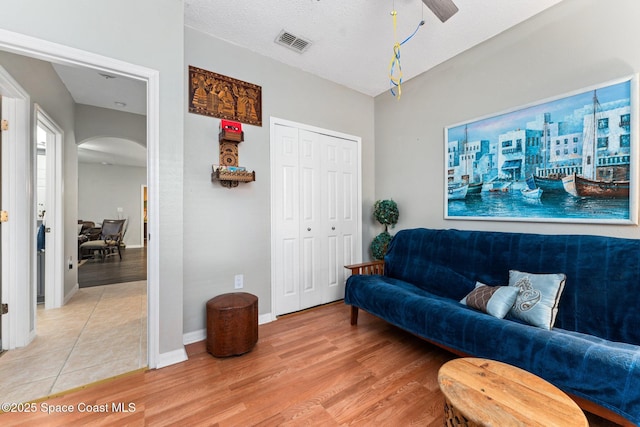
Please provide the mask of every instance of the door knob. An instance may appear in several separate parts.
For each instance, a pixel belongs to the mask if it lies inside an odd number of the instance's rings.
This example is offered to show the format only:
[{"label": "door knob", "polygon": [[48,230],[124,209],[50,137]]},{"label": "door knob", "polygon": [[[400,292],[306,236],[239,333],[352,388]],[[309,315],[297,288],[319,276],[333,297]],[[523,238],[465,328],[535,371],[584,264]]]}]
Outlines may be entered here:
[{"label": "door knob", "polygon": [[308,226],[307,231],[311,231],[311,228],[309,227]]},{"label": "door knob", "polygon": [[335,230],[335,226],[332,226],[331,229],[334,230]]}]

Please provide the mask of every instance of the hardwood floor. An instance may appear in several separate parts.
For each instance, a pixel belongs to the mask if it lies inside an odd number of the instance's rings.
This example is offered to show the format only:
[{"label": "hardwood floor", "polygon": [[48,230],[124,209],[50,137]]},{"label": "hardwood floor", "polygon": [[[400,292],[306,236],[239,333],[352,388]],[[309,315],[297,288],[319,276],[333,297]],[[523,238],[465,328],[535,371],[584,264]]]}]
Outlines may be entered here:
[{"label": "hardwood floor", "polygon": [[117,255],[113,256],[107,257],[105,261],[90,259],[85,260],[78,268],[78,282],[80,288],[110,284],[146,280],[147,264],[147,254],[146,247],[142,248],[129,248],[122,250],[122,261]]},{"label": "hardwood floor", "polygon": [[[89,386],[57,397],[35,402],[35,413],[7,413],[0,416],[0,424],[7,426],[143,425],[284,426],[316,425],[323,426],[353,425],[366,426],[443,426],[443,398],[437,383],[437,372],[441,365],[455,356],[398,329],[361,310],[358,327],[349,325],[350,309],[340,302],[280,318],[274,322],[260,326],[258,344],[250,353],[237,357],[218,359],[206,353],[204,341],[188,346],[189,361],[161,369],[135,373]],[[74,409],[73,413],[44,413],[46,409]],[[610,425],[596,420],[591,424],[599,426]],[[86,412],[87,407],[105,412]],[[130,411],[115,411],[119,407]]]}]

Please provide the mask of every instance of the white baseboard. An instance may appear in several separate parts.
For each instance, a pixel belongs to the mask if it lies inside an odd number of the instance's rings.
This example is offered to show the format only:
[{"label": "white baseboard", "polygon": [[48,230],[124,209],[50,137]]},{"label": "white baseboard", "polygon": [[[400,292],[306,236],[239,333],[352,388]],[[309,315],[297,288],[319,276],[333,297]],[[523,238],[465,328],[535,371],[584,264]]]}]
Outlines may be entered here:
[{"label": "white baseboard", "polygon": [[158,362],[156,368],[162,368],[168,366],[188,360],[188,358],[185,348],[180,349],[165,353],[160,353],[158,356]]},{"label": "white baseboard", "polygon": [[79,285],[77,282],[74,287],[72,289],[68,294],[64,296],[63,305],[63,306],[67,304],[69,301],[79,289]]},{"label": "white baseboard", "polygon": [[201,341],[204,341],[206,338],[206,329],[201,329],[196,331],[185,333],[183,336],[183,344],[186,345]]},{"label": "white baseboard", "polygon": [[[206,328],[205,328],[183,334],[183,344],[186,345],[191,344],[197,342],[206,340],[207,334]],[[258,320],[258,325],[269,323],[275,320],[271,313],[266,313],[268,314],[259,315]]]},{"label": "white baseboard", "polygon": [[273,313],[266,313],[268,314],[259,315],[258,321],[259,325],[269,323],[276,320],[276,317],[271,314]]}]

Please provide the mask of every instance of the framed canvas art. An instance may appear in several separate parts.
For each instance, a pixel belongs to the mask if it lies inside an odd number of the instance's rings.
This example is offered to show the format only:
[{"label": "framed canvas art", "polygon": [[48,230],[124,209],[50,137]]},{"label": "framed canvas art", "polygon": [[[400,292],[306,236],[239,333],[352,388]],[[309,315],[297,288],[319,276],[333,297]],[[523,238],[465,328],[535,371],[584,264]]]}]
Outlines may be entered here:
[{"label": "framed canvas art", "polygon": [[625,224],[637,224],[638,182],[638,77],[631,77],[592,87],[501,113],[445,127],[445,219],[557,222],[583,222]]}]

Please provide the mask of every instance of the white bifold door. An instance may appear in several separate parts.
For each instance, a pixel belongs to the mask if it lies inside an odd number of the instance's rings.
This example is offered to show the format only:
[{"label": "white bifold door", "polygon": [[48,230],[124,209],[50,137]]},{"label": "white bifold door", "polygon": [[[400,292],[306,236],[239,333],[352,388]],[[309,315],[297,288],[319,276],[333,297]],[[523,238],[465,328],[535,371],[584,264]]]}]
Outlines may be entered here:
[{"label": "white bifold door", "polygon": [[272,254],[274,309],[276,315],[289,313],[344,298],[345,265],[360,261],[361,255],[359,181],[359,140],[282,124],[272,124]]}]

